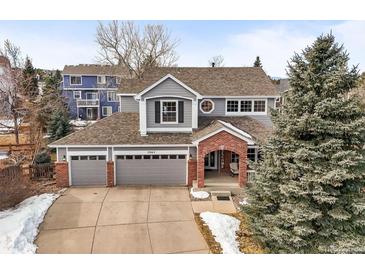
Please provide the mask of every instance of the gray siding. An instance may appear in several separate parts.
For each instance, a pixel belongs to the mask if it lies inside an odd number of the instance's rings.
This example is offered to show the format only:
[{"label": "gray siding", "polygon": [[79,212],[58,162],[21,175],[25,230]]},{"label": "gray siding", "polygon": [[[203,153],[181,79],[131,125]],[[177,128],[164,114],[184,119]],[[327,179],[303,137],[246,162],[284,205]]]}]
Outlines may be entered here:
[{"label": "gray siding", "polygon": [[57,158],[59,161],[63,161],[62,160],[64,157],[67,161],[66,155],[67,157],[66,152],[66,148],[58,148],[57,151]]},{"label": "gray siding", "polygon": [[210,113],[208,114],[201,112],[200,108],[200,104],[202,100],[199,100],[198,104],[199,112],[199,116],[224,116],[225,114],[225,99],[223,98],[215,98],[213,99],[209,99],[212,100],[214,103],[214,110]]},{"label": "gray siding", "polygon": [[[192,126],[192,104],[191,100],[186,99],[176,98],[167,97],[165,98],[150,99],[146,100],[147,116],[147,128],[191,128]],[[161,100],[173,100],[184,101],[184,123],[170,124],[155,123],[155,101],[159,101]]]},{"label": "gray siding", "polygon": [[133,96],[121,96],[121,107],[120,111],[123,112],[139,112],[139,103],[135,100]]},{"label": "gray siding", "polygon": [[142,96],[143,99],[147,97],[160,96],[175,96],[186,97],[194,99],[196,98],[196,96],[186,89],[171,79],[167,79],[161,83],[157,86],[152,89]]}]

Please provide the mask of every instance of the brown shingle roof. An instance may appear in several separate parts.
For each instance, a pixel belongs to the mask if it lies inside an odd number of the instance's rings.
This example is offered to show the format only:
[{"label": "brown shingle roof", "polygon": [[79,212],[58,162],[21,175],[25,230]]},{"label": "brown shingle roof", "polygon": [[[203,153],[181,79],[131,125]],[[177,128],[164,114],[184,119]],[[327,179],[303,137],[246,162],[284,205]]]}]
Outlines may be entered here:
[{"label": "brown shingle roof", "polygon": [[230,123],[253,136],[256,141],[261,142],[265,140],[270,133],[272,131],[259,122],[249,117],[200,117],[199,122],[199,129],[192,133],[149,133],[148,136],[141,136],[139,130],[139,120],[138,113],[124,113],[118,112],[97,122],[79,131],[73,133],[63,138],[52,143],[51,145],[122,145],[163,144],[191,144],[193,140],[211,132],[212,132],[212,126],[216,120],[221,120]]},{"label": "brown shingle roof", "polygon": [[80,64],[78,65],[68,65],[64,66],[64,68],[62,72],[64,74],[72,74],[93,75],[116,75],[121,76],[125,78],[129,77],[128,69],[117,66],[106,65],[94,64]]},{"label": "brown shingle roof", "polygon": [[143,75],[143,79],[122,79],[119,91],[121,93],[138,93],[168,74],[170,74],[194,90],[202,95],[209,96],[277,96],[279,95],[274,85],[262,69],[254,67],[218,67],[214,68],[210,67],[161,67],[147,70]]}]

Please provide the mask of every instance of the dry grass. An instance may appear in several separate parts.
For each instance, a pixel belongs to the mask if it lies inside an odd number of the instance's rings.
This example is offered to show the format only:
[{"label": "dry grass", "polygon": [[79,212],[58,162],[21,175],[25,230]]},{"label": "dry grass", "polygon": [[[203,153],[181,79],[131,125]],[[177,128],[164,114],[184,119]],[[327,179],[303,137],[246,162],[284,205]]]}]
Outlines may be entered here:
[{"label": "dry grass", "polygon": [[[247,217],[241,213],[235,213],[233,214],[227,214],[240,220],[241,221],[240,225],[240,229],[237,233],[237,238],[239,245],[240,251],[246,254],[261,254],[268,253],[254,238],[249,230],[249,226],[247,221]],[[210,253],[217,254],[222,254],[222,249],[219,243],[216,242],[212,233],[207,225],[203,221],[200,217],[200,214],[195,214],[195,220],[198,226],[210,249]]]}]

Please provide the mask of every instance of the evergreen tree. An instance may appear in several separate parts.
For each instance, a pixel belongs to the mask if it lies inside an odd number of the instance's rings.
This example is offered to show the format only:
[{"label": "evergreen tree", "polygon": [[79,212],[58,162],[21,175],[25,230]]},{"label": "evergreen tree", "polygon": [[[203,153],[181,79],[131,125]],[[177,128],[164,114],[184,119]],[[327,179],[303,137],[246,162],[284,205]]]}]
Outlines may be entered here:
[{"label": "evergreen tree", "polygon": [[333,35],[321,35],[312,45],[292,58],[288,71],[290,88],[285,97],[285,104],[280,111],[273,111],[274,134],[262,148],[263,159],[257,166],[256,180],[248,190],[250,204],[247,208],[254,232],[271,251],[277,253],[365,253],[365,230],[364,171],[365,115],[356,96],[348,97],[348,92],[357,86],[359,75],[356,67],[349,69],[347,65],[349,58],[343,47],[337,44]]},{"label": "evergreen tree", "polygon": [[262,64],[259,56],[257,56],[255,61],[253,65],[255,67],[261,67],[262,69]]},{"label": "evergreen tree", "polygon": [[37,95],[38,93],[38,83],[36,70],[33,66],[31,61],[29,57],[27,56],[25,60],[25,62],[23,72],[23,76],[26,81],[25,80],[26,87],[24,87],[24,90],[27,91],[27,94],[29,97],[33,97]]},{"label": "evergreen tree", "polygon": [[50,137],[48,138],[51,142],[55,141],[67,135],[71,132],[71,127],[68,114],[62,110],[58,110],[60,111],[57,111],[53,114],[48,128]]}]

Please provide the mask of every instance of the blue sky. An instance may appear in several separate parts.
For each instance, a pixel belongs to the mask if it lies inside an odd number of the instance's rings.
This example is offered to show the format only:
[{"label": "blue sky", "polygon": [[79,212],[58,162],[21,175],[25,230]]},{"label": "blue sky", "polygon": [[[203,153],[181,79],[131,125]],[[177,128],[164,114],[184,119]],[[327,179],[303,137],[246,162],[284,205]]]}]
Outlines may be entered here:
[{"label": "blue sky", "polygon": [[[221,55],[225,58],[224,66],[251,66],[256,56],[260,56],[266,72],[272,76],[285,77],[286,64],[294,52],[298,52],[313,41],[319,34],[333,31],[339,43],[343,43],[350,54],[350,64],[359,64],[360,70],[365,71],[365,36],[360,34],[365,33],[365,21],[135,21],[142,26],[148,23],[160,23],[166,25],[174,37],[180,40],[177,50],[179,57],[178,66],[207,66],[209,58],[215,55]],[[95,32],[98,21],[0,21],[0,43],[5,39],[9,39],[21,47],[24,54],[28,54],[33,60],[34,66],[48,69],[57,68],[62,69],[65,64],[96,63],[97,45],[95,41]]]}]

